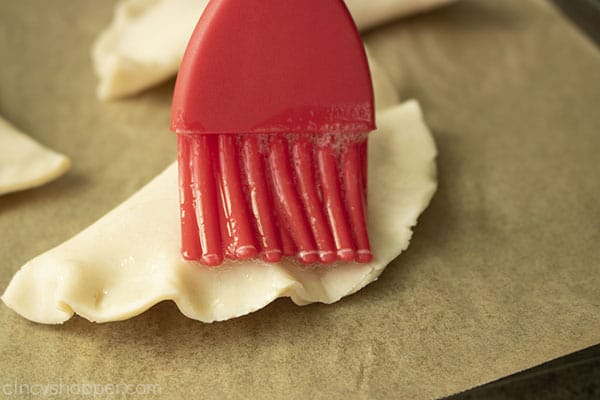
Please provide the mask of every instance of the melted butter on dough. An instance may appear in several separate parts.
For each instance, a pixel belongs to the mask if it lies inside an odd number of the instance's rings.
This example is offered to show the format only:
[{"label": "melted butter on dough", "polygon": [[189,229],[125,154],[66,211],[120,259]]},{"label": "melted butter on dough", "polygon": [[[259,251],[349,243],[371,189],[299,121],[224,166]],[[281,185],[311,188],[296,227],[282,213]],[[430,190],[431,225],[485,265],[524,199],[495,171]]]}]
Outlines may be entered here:
[{"label": "melted butter on dough", "polygon": [[8,193],[27,189],[43,185],[55,179],[65,173],[70,167],[70,159],[43,146],[17,129],[0,117],[0,195]]},{"label": "melted butter on dough", "polygon": [[179,252],[179,232],[177,170],[175,163],[128,200],[91,226],[70,240],[27,263],[13,278],[2,298],[7,305],[26,318],[41,323],[62,323],[76,313],[91,321],[104,322],[126,319],[141,313],[162,300],[173,300],[185,316],[207,322],[230,319],[258,310],[279,297],[290,297],[298,306],[314,302],[331,303],[357,291],[377,278],[388,264],[407,248],[418,217],[428,204],[436,189],[435,144],[423,120],[419,106],[414,100],[386,110],[378,114],[378,131],[371,134],[369,150],[369,227],[375,259],[371,264],[345,264],[307,268],[288,260],[278,264],[268,264],[260,261],[227,263],[219,268],[209,268],[195,263],[183,261]]},{"label": "melted butter on dough", "polygon": [[[92,57],[96,73],[99,78],[97,94],[100,99],[107,100],[114,99],[138,93],[175,75],[194,27],[209,0],[124,0],[117,5],[111,25],[99,35],[92,49]],[[367,29],[396,18],[430,9],[455,0],[345,0],[360,29]]]}]

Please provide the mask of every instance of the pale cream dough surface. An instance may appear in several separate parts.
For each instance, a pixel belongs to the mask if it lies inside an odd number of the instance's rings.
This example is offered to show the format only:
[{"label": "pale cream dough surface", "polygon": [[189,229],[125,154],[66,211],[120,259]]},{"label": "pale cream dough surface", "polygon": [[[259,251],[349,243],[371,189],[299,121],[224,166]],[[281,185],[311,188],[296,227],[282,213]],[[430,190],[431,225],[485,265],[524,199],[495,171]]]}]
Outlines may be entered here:
[{"label": "pale cream dough surface", "polygon": [[[105,100],[114,99],[138,93],[175,75],[177,71],[191,33],[209,0],[123,0],[116,8],[113,20],[110,25],[98,38],[93,46],[92,53],[95,70],[99,80],[97,94],[99,98]],[[345,0],[360,29],[367,29],[399,17],[423,11],[452,2],[453,0]]]},{"label": "pale cream dough surface", "polygon": [[436,189],[435,143],[423,120],[420,108],[415,100],[390,108],[378,114],[378,130],[371,135],[369,151],[369,227],[375,259],[369,264],[349,264],[314,267],[301,266],[290,260],[276,264],[268,264],[257,260],[250,262],[229,262],[218,268],[208,268],[196,263],[183,261],[179,251],[180,236],[179,231],[177,169],[175,163],[128,200],[72,239],[29,262],[16,273],[2,297],[5,304],[29,320],[50,324],[63,323],[76,313],[91,321],[104,322],[126,319],[141,313],[162,300],[173,300],[185,316],[207,322],[230,319],[258,310],[279,297],[290,297],[298,306],[314,302],[332,303],[359,290],[377,278],[388,264],[408,246],[417,218],[427,206]]},{"label": "pale cream dough surface", "polygon": [[55,179],[65,173],[70,168],[70,160],[65,156],[43,146],[27,135],[21,132],[0,116],[0,195],[8,193],[27,189],[43,185]]}]

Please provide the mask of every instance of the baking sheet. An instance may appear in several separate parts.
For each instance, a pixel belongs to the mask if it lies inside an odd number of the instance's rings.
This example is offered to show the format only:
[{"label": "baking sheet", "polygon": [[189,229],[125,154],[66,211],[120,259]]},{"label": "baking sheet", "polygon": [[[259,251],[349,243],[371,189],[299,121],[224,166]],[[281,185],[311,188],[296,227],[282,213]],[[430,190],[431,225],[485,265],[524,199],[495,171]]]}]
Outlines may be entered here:
[{"label": "baking sheet", "polygon": [[[391,265],[378,282],[338,304],[297,307],[283,299],[257,313],[236,320],[208,325],[185,319],[170,302],[128,321],[97,326],[77,317],[59,328],[29,323],[4,306],[0,307],[0,382],[2,390],[29,389],[35,384],[98,384],[147,384],[145,396],[177,399],[190,392],[205,398],[390,398],[429,399],[455,393],[600,342],[600,183],[599,177],[600,123],[596,110],[600,94],[600,56],[596,49],[544,0],[472,0],[392,24],[369,33],[366,38],[376,58],[393,77],[403,98],[418,97],[439,145],[440,190],[418,224],[411,247]],[[114,1],[25,0],[0,3],[0,113],[35,139],[72,157],[74,170],[58,181],[40,189],[0,197],[0,284],[4,289],[13,273],[29,259],[68,238],[114,207],[175,159],[175,139],[168,129],[171,82],[135,98],[108,104],[96,102],[89,50],[95,35],[109,22]],[[65,385],[57,397],[67,398]]]}]

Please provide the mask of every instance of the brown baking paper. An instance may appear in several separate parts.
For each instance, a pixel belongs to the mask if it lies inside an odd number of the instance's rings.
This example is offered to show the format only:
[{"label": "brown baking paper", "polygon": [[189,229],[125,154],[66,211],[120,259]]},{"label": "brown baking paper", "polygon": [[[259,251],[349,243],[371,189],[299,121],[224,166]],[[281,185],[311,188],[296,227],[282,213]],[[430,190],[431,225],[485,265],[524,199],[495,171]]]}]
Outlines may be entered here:
[{"label": "brown baking paper", "polygon": [[[544,0],[482,0],[461,2],[429,14],[400,21],[369,33],[366,38],[375,57],[394,78],[402,95],[419,99],[438,143],[440,190],[417,227],[411,247],[390,266],[378,281],[358,293],[333,305],[294,306],[289,300],[279,300],[262,311],[224,323],[204,324],[183,317],[172,303],[163,303],[128,321],[97,325],[77,317],[60,327],[32,324],[2,305],[0,309],[0,395],[54,385],[55,398],[68,398],[93,386],[101,395],[128,388],[146,397],[179,398],[368,398],[432,399],[473,387],[600,342],[600,183],[599,52]],[[167,130],[173,81],[133,99],[106,104],[96,101],[89,51],[94,37],[110,20],[114,1],[24,0],[0,3],[0,112],[39,141],[72,157],[74,169],[65,177],[43,188],[0,197],[0,284],[3,290],[16,270],[31,258],[71,237],[128,197],[175,159],[175,137]]]}]

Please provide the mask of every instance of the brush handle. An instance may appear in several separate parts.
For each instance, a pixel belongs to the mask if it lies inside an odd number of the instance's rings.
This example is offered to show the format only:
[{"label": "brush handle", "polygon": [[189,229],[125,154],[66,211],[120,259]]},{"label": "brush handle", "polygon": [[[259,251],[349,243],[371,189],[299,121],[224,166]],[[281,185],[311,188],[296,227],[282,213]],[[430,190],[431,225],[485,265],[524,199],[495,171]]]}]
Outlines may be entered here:
[{"label": "brush handle", "polygon": [[364,46],[350,13],[342,0],[212,0],[208,5],[191,37],[180,67],[173,98],[171,124],[172,130],[179,133],[216,134],[310,133],[314,134],[366,132],[376,129],[372,83]]}]

